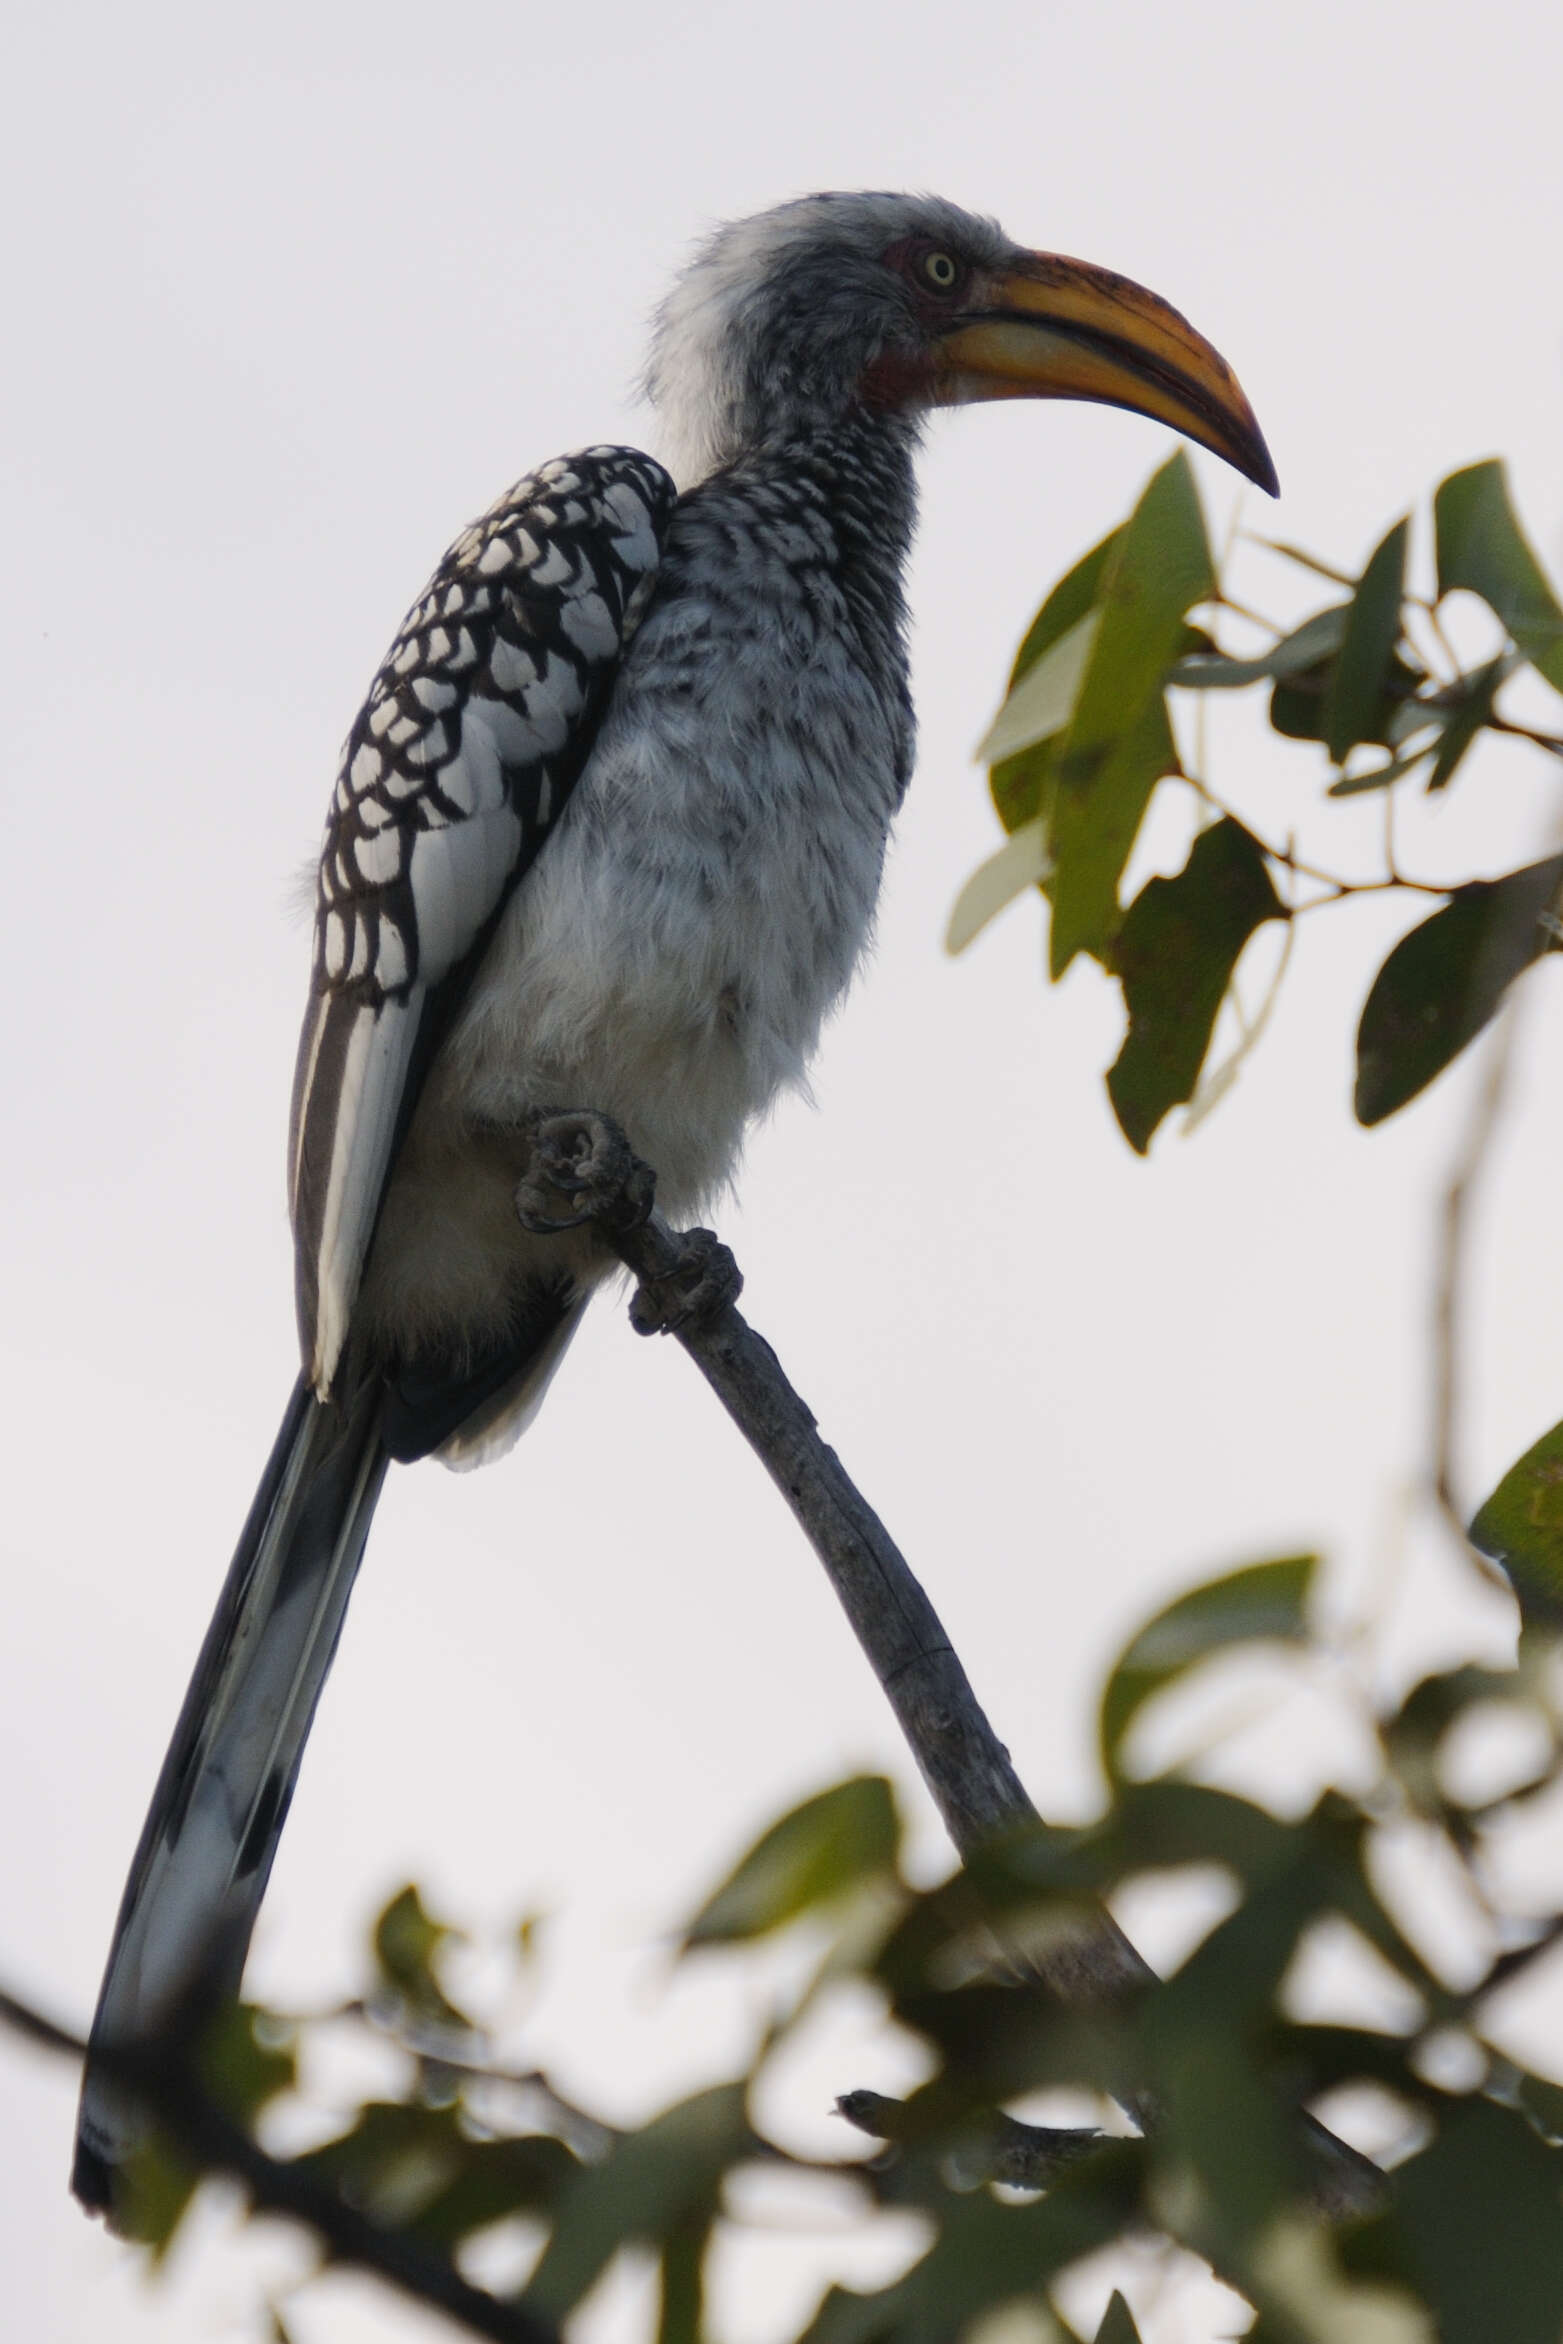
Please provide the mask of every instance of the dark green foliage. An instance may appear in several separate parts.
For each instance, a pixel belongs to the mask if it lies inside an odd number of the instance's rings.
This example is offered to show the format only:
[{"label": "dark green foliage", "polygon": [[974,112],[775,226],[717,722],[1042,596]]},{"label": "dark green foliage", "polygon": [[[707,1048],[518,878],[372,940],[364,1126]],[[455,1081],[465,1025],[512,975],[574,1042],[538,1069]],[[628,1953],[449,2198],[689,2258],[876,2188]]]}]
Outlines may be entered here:
[{"label": "dark green foliage", "polygon": [[880,1777],[862,1777],[842,1784],[788,1814],[757,1843],[689,1925],[688,1944],[738,1941],[764,1935],[817,1908],[830,1906],[875,1879],[895,1877],[901,1831],[889,1783]]},{"label": "dark green foliage", "polygon": [[1525,1619],[1554,1627],[1563,1622],[1563,1426],[1553,1426],[1509,1470],[1475,1516],[1469,1533],[1475,1545],[1503,1566],[1513,1583]]},{"label": "dark green foliage", "polygon": [[[1479,1852],[1507,1802],[1465,1811],[1440,1787],[1440,1749],[1476,1706],[1513,1699],[1546,1712],[1559,1748],[1555,1653],[1533,1639],[1518,1673],[1466,1666],[1427,1679],[1362,1730],[1383,1754],[1379,1776],[1288,1821],[1240,1795],[1173,1775],[1142,1781],[1125,1771],[1124,1745],[1133,1720],[1207,1661],[1261,1641],[1308,1679],[1322,1664],[1309,1622],[1312,1557],[1255,1563],[1193,1590],[1143,1625],[1107,1675],[1098,1726],[1111,1796],[1088,1825],[1023,1832],[933,1890],[914,1891],[900,1874],[895,1807],[877,1777],[847,1782],[808,1801],[763,1833],[685,1932],[683,1960],[747,1958],[754,1938],[801,1921],[815,1940],[817,1985],[771,2019],[745,2071],[623,2133],[562,2105],[536,2076],[529,2122],[500,2116],[481,2034],[469,2032],[465,2057],[413,2061],[405,2099],[369,2102],[295,2170],[442,2256],[518,2214],[545,2232],[522,2303],[530,2315],[565,2323],[618,2254],[650,2250],[659,2273],[657,2344],[703,2344],[708,2256],[717,2223],[736,2219],[725,2185],[743,2166],[790,2162],[751,2114],[752,2083],[831,1981],[856,1980],[927,2048],[931,2074],[904,2102],[846,2090],[858,2122],[894,2144],[873,2166],[847,2165],[867,2223],[879,2208],[916,2211],[929,2225],[929,2243],[901,2278],[872,2292],[832,2287],[804,2331],[805,2344],[945,2344],[1003,2305],[1043,2305],[1060,2273],[1114,2241],[1160,2233],[1209,2258],[1256,2308],[1255,2335],[1288,2344],[1355,2336],[1360,2322],[1422,2306],[1436,2344],[1556,2344],[1563,2288],[1563,2086],[1526,2074],[1483,2044],[1489,1996],[1524,1953],[1454,1989],[1409,1941],[1380,1888],[1373,1847],[1384,1815],[1418,1813],[1489,1906],[1488,1936],[1513,1948],[1547,1942],[1548,1917],[1497,1908]],[[1146,1873],[1193,1864],[1218,1868],[1232,1882],[1233,1905],[1171,1979],[1110,2010],[1064,2012],[995,1948],[1034,1948]],[[1368,2082],[1389,2090],[1423,2127],[1426,2140],[1392,2180],[1382,2214],[1339,2233],[1309,2212],[1317,2165],[1297,2112],[1339,2085]],[[1301,2022],[1288,2009],[1286,1979],[1322,1922],[1348,1925],[1410,1989],[1411,2019],[1377,2029]],[[1151,2100],[1159,2117],[1150,2140],[1079,2139],[1049,2165],[1043,2194],[996,2190],[983,2176],[1010,2173],[1029,2136],[1003,2109],[1044,2085]],[[241,2105],[258,2108],[295,2083],[291,2040],[312,2022],[256,2022],[243,2013],[213,2056]],[[428,1973],[444,1934],[409,1890],[376,1926],[374,1967],[384,1981],[388,1946],[403,1994]],[[1457,2094],[1428,2081],[1422,2044],[1453,2027],[1474,2046],[1476,2081]],[[1119,2297],[1097,2332],[1111,2344],[1133,2344],[1137,2328]]]},{"label": "dark green foliage", "polygon": [[[1501,465],[1487,462],[1449,476],[1433,496],[1439,597],[1460,588],[1481,595],[1510,636],[1509,646],[1470,669],[1450,672],[1448,651],[1428,652],[1435,606],[1419,602],[1407,580],[1409,517],[1391,525],[1356,580],[1290,545],[1271,550],[1349,590],[1257,650],[1232,654],[1189,623],[1189,612],[1223,600],[1184,459],[1158,472],[1128,520],[1077,563],[1044,602],[1022,648],[992,739],[1003,749],[990,780],[1006,829],[1039,826],[1027,856],[964,897],[951,942],[958,949],[1035,879],[1053,907],[1048,966],[1055,979],[1084,951],[1123,980],[1130,1028],[1107,1082],[1121,1129],[1141,1154],[1169,1108],[1194,1097],[1215,1021],[1244,944],[1260,922],[1316,910],[1362,891],[1407,886],[1391,860],[1383,880],[1331,880],[1301,903],[1273,881],[1292,856],[1217,801],[1203,776],[1199,795],[1223,820],[1197,833],[1183,873],[1149,882],[1126,912],[1118,897],[1124,870],[1156,790],[1184,779],[1166,708],[1168,687],[1194,695],[1268,685],[1271,731],[1327,751],[1327,798],[1387,795],[1413,779],[1440,793],[1468,770],[1472,748],[1491,730],[1518,731],[1497,705],[1504,682],[1526,661],[1563,691],[1563,611],[1513,515]],[[1375,1124],[1414,1098],[1482,1029],[1512,981],[1557,940],[1557,889],[1541,864],[1531,871],[1449,887],[1450,903],[1392,952],[1362,1013],[1356,1098],[1360,1121]],[[1038,704],[1036,678],[1051,659],[1054,679]],[[1563,752],[1563,737],[1532,734],[1541,746]]]},{"label": "dark green foliage", "polygon": [[1457,472],[1441,483],[1433,499],[1439,594],[1465,588],[1485,599],[1522,653],[1556,689],[1563,691],[1563,612],[1513,512],[1503,464],[1491,460]]},{"label": "dark green foliage", "polygon": [[1125,915],[1112,948],[1111,967],[1122,983],[1130,1025],[1121,1052],[1107,1078],[1109,1096],[1121,1127],[1135,1150],[1144,1153],[1156,1128],[1173,1105],[1192,1099],[1220,1008],[1242,949],[1263,922],[1287,917],[1271,880],[1262,850],[1242,825],[1227,817],[1198,834],[1181,874],[1150,880]]},{"label": "dark green foliage", "polygon": [[1333,666],[1323,704],[1323,734],[1332,760],[1342,765],[1354,746],[1381,738],[1381,712],[1389,692],[1391,665],[1400,633],[1409,528],[1408,518],[1396,523],[1370,557],[1351,605],[1344,638]]},{"label": "dark green foliage", "polygon": [[1123,2296],[1118,2292],[1114,2291],[1096,2335],[1095,2344],[1141,2344],[1140,2334]]},{"label": "dark green foliage", "polygon": [[1563,857],[1555,857],[1493,881],[1475,881],[1455,891],[1448,904],[1401,939],[1379,972],[1364,1007],[1357,1037],[1356,1115],[1365,1126],[1376,1124],[1412,1099],[1457,1056],[1491,1019],[1509,985],[1545,953],[1557,948],[1557,907],[1563,883]]}]

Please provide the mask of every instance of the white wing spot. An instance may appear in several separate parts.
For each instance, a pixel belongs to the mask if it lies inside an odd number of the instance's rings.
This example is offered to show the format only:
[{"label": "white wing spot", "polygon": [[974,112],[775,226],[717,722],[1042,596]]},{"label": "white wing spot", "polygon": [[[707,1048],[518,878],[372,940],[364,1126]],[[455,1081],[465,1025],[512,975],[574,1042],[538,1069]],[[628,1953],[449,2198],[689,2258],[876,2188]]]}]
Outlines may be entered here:
[{"label": "white wing spot", "polygon": [[573,576],[573,566],[565,549],[556,542],[548,548],[546,557],[537,568],[530,583],[537,587],[546,588],[561,584]]},{"label": "white wing spot", "polygon": [[361,793],[372,789],[381,777],[384,761],[379,750],[370,743],[363,743],[355,753],[349,771],[349,778],[355,792]]},{"label": "white wing spot", "polygon": [[414,680],[412,688],[414,696],[422,707],[432,712],[444,711],[454,703],[458,695],[456,686],[446,681],[427,676],[420,676]]},{"label": "white wing spot", "polygon": [[609,658],[618,645],[617,631],[607,607],[599,594],[589,592],[567,602],[561,610],[560,621],[563,633],[587,658],[596,660]]},{"label": "white wing spot", "polygon": [[382,829],[373,835],[360,837],[354,843],[354,858],[361,881],[375,888],[388,884],[396,878],[401,866],[401,839],[396,829]]},{"label": "white wing spot", "polygon": [[497,638],[490,654],[490,670],[496,687],[502,692],[520,694],[537,681],[537,667],[534,659],[504,638]]},{"label": "white wing spot", "polygon": [[408,975],[407,941],[397,923],[383,915],[378,924],[377,952],[375,975],[382,988],[389,991],[405,983]]}]

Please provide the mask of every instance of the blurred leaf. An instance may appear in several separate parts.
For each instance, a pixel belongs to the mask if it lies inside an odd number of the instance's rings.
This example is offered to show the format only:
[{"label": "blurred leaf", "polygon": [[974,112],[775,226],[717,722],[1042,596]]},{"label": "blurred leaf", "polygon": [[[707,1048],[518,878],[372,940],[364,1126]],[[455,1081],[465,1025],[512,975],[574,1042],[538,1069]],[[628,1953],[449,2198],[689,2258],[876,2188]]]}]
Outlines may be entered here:
[{"label": "blurred leaf", "polygon": [[115,2211],[116,2228],[124,2238],[148,2248],[154,2269],[162,2264],[203,2176],[165,2137],[152,2132],[138,2138],[120,2166]]},{"label": "blurred leaf", "polygon": [[1513,662],[1506,654],[1501,654],[1460,680],[1461,693],[1446,719],[1427,787],[1430,794],[1445,788],[1474,740],[1491,718],[1498,689],[1512,670]]},{"label": "blurred leaf", "polygon": [[620,2248],[631,2242],[660,2245],[676,2232],[701,2227],[711,2219],[725,2173],[761,2149],[744,2116],[744,2086],[735,2084],[709,2089],[671,2109],[643,2129],[623,2137],[602,2164],[581,2170],[560,2202],[550,2240],[522,2299],[529,2310],[555,2322],[567,2317]]},{"label": "blurred leaf", "polygon": [[1069,724],[1056,739],[1050,833],[1055,868],[1047,889],[1054,906],[1049,964],[1056,979],[1080,950],[1101,952],[1118,923],[1117,885],[1157,778],[1178,768],[1162,689],[1168,667],[1184,643],[1186,611],[1214,591],[1215,575],[1190,464],[1181,450],[1152,477],[1102,569],[1098,596],[1101,619]]},{"label": "blurred leaf", "polygon": [[1259,1640],[1306,1641],[1306,1609],[1318,1558],[1306,1555],[1252,1565],[1195,1589],[1154,1617],[1133,1639],[1110,1674],[1101,1704],[1099,1731],[1103,1763],[1110,1779],[1121,1779],[1124,1740],[1132,1722],[1147,1699],[1213,1653],[1236,1644]]},{"label": "blurred leaf", "polygon": [[661,2258],[659,2315],[656,2344],[700,2344],[704,2303],[704,2262],[712,2227],[709,2220],[698,2220],[674,2229],[665,2242]]},{"label": "blurred leaf", "polygon": [[1516,2103],[1544,2139],[1554,2145],[1563,2144],[1563,2086],[1528,2073],[1520,2073],[1515,2092]]},{"label": "blurred leaf", "polygon": [[1547,951],[1556,948],[1556,908],[1563,881],[1563,857],[1553,857],[1495,880],[1473,882],[1452,891],[1450,903],[1401,939],[1380,969],[1363,1008],[1357,1039],[1356,1115],[1366,1127],[1380,1122],[1422,1091],[1485,1026],[1511,983]]},{"label": "blurred leaf", "polygon": [[1563,1426],[1561,1422],[1541,1437],[1507,1472],[1476,1514],[1468,1532],[1474,1545],[1504,1567],[1513,1583],[1522,1615],[1528,1621],[1563,1623]]},{"label": "blurred leaf", "polygon": [[1070,766],[1067,735],[1059,748],[1049,833],[1054,868],[1044,887],[1053,907],[1049,946],[1050,973],[1056,981],[1080,950],[1105,956],[1121,916],[1117,888],[1157,780],[1179,770],[1176,749],[1163,702],[1159,695],[1143,708],[1134,726],[1101,752],[1086,751]]},{"label": "blurred leaf", "polygon": [[754,1938],[786,1925],[807,1911],[831,1904],[865,1883],[896,1877],[901,1829],[890,1784],[881,1776],[850,1779],[803,1803],[764,1833],[690,1923],[684,1942],[690,1946]]},{"label": "blurred leaf", "polygon": [[1515,1696],[1522,1682],[1515,1671],[1499,1672],[1468,1664],[1421,1679],[1406,1696],[1398,1711],[1381,1722],[1379,1730],[1397,1775],[1419,1813],[1442,1818],[1447,1809],[1436,1765],[1438,1748],[1451,1724],[1475,1703]]},{"label": "blurred leaf", "polygon": [[1435,492],[1434,511],[1439,596],[1463,587],[1487,601],[1525,657],[1559,690],[1563,692],[1563,611],[1513,512],[1503,463],[1492,459],[1448,476]]},{"label": "blurred leaf", "polygon": [[1563,2160],[1517,2114],[1476,2098],[1448,2105],[1434,2143],[1396,2170],[1396,2214],[1437,2322],[1440,2344],[1555,2344],[1563,2324]]},{"label": "blurred leaf", "polygon": [[1176,662],[1167,680],[1177,688],[1208,690],[1240,688],[1260,680],[1285,678],[1308,670],[1338,653],[1346,637],[1353,606],[1344,603],[1319,612],[1275,643],[1267,652],[1250,658],[1231,658],[1219,653],[1190,655]]},{"label": "blurred leaf", "polygon": [[1065,749],[1065,760],[1116,742],[1148,702],[1160,697],[1167,668],[1178,647],[1186,611],[1212,594],[1216,581],[1192,470],[1186,452],[1179,450],[1151,479],[1123,529],[1100,581],[1101,624],[1086,669]]},{"label": "blurred leaf", "polygon": [[1339,766],[1358,742],[1375,738],[1374,728],[1385,693],[1391,662],[1399,636],[1410,519],[1404,517],[1388,531],[1367,563],[1350,606],[1345,635],[1333,667],[1324,710],[1325,741],[1332,760]]},{"label": "blurred leaf", "polygon": [[1115,1114],[1132,1147],[1142,1154],[1170,1107],[1193,1098],[1219,1010],[1240,954],[1261,923],[1288,916],[1272,885],[1262,849],[1247,830],[1229,817],[1200,832],[1179,875],[1151,879],[1129,909],[1112,947],[1111,964],[1122,985],[1130,1025],[1118,1057],[1106,1079]]},{"label": "blurred leaf", "polygon": [[1052,867],[1045,820],[1040,815],[1014,832],[996,854],[983,863],[964,885],[951,912],[945,940],[946,949],[953,955],[961,952],[989,922],[1030,887],[1044,881]]},{"label": "blurred leaf", "polygon": [[1095,2344],[1141,2344],[1140,2334],[1127,2303],[1122,2294],[1115,2290],[1108,2304],[1095,2338]]},{"label": "blurred leaf", "polygon": [[[1123,532],[1116,528],[1078,561],[1044,600],[1016,656],[1009,684],[1010,693],[1047,653],[1094,609],[1102,574]],[[1013,831],[1042,812],[1043,783],[1051,770],[1051,749],[1045,742],[1033,749],[995,762],[990,773],[990,786],[996,809],[1007,831]]]},{"label": "blurred leaf", "polygon": [[581,2167],[563,2142],[545,2134],[492,2138],[471,2132],[456,2107],[372,2102],[360,2109],[350,2128],[297,2159],[298,2172],[331,2189],[379,2223],[411,2230],[427,2243],[450,2253],[465,2237],[517,2213],[536,2214],[551,2209]]},{"label": "blurred leaf", "polygon": [[[1292,675],[1278,678],[1271,695],[1269,718],[1272,729],[1287,738],[1325,742],[1333,672],[1330,661],[1322,661]],[[1404,712],[1424,678],[1395,652],[1389,660],[1380,703],[1360,739],[1388,748],[1395,748],[1405,721]]]},{"label": "blurred leaf", "polygon": [[1100,628],[1101,610],[1093,607],[1047,650],[1012,688],[975,754],[979,762],[996,763],[1063,730],[1073,715],[1086,667]]},{"label": "blurred leaf", "polygon": [[801,2342],[809,2344],[947,2344],[985,2311],[1041,2288],[1057,2272],[1143,2222],[1140,2201],[1143,2143],[1114,2142],[1056,2184],[1045,2199],[1024,2205],[1004,2204],[986,2191],[942,2195],[938,2236],[930,2250],[895,2284],[871,2296],[833,2287]]},{"label": "blurred leaf", "polygon": [[1408,752],[1393,757],[1383,764],[1338,779],[1329,785],[1326,794],[1333,799],[1349,798],[1391,786],[1434,752],[1434,743],[1427,743]]},{"label": "blurred leaf", "polygon": [[199,2063],[199,2078],[221,2108],[247,2129],[263,2106],[296,2083],[297,2057],[291,2040],[265,2042],[258,2035],[257,2024],[272,2026],[270,2015],[250,2005],[232,2003],[221,2009],[202,2039]]},{"label": "blurred leaf", "polygon": [[459,1941],[459,1933],[428,1916],[416,1885],[409,1884],[387,1903],[373,1926],[372,1945],[382,1980],[406,2003],[411,2014],[428,2023],[466,2033],[473,2032],[470,2020],[449,2000],[437,1974],[437,1960],[444,1945]]}]

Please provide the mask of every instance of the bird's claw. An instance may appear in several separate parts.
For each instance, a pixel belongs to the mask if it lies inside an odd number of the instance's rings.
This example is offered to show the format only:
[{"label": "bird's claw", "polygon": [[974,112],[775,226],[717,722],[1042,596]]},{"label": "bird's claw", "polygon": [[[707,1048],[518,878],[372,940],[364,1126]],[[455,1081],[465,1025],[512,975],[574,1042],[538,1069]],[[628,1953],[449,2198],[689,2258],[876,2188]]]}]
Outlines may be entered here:
[{"label": "bird's claw", "polygon": [[742,1276],[731,1250],[710,1231],[698,1228],[679,1233],[673,1240],[678,1257],[663,1274],[643,1280],[631,1300],[629,1314],[634,1330],[643,1335],[658,1333],[679,1335],[713,1318],[736,1299],[742,1288]]},{"label": "bird's claw", "polygon": [[635,1155],[622,1128],[609,1117],[587,1111],[549,1111],[538,1114],[530,1126],[531,1152],[528,1168],[514,1191],[514,1208],[524,1228],[535,1234],[555,1234],[600,1222],[624,1230],[640,1226],[651,1216],[656,1179],[651,1167]]}]

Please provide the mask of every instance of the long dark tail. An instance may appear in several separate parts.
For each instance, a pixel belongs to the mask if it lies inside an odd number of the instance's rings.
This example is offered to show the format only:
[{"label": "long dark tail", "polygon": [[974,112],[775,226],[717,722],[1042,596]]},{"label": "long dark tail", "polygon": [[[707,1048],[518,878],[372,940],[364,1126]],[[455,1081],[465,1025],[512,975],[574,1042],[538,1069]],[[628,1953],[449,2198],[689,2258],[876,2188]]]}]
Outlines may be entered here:
[{"label": "long dark tail", "polygon": [[295,1388],[212,1619],[162,1768],[126,1885],[94,2021],[84,2078],[72,2186],[87,2208],[115,2215],[116,2173],[146,2124],[93,2054],[116,2044],[142,2045],[161,2038],[239,1987],[245,1958],[322,1686],[332,1659],[388,1461],[380,1435],[382,1395],[371,1383],[346,1403],[319,1403],[301,1380]]}]

